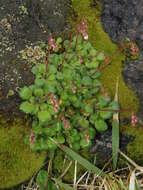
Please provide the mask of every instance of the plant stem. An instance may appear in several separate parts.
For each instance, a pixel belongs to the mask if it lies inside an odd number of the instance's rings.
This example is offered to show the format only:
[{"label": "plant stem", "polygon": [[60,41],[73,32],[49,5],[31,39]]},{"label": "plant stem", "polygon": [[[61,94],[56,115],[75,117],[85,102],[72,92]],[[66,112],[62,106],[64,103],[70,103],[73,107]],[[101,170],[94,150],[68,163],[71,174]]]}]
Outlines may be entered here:
[{"label": "plant stem", "polygon": [[48,73],[48,66],[49,62],[50,50],[50,45],[48,45],[48,54],[46,58],[46,70]]},{"label": "plant stem", "polygon": [[69,50],[71,46],[72,41],[74,36],[74,32],[71,36],[68,46],[64,54],[64,57],[61,64],[59,66],[59,70],[61,70],[62,65],[63,65],[66,58],[67,53]]}]

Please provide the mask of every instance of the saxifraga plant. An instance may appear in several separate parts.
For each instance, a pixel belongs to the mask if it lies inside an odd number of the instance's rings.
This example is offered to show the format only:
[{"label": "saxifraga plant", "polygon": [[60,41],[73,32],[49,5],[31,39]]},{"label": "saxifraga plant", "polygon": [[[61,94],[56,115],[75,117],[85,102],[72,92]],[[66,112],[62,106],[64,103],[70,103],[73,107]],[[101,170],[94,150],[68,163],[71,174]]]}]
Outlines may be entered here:
[{"label": "saxifraga plant", "polygon": [[20,106],[20,109],[27,114],[30,114],[33,118],[31,132],[25,141],[30,144],[33,150],[53,150],[57,148],[56,144],[51,141],[51,138],[55,139],[59,144],[65,144],[77,151],[81,148],[90,147],[97,131],[102,133],[108,129],[107,121],[112,118],[114,111],[119,109],[118,103],[112,100],[106,92],[102,84],[99,79],[100,75],[100,69],[106,62],[106,58],[103,53],[97,52],[88,40],[87,29],[87,23],[83,20],[78,27],[75,35],[72,35],[71,39],[63,41],[60,37],[56,41],[51,37],[49,38],[48,47],[48,53],[46,63],[36,64],[32,69],[32,73],[34,74],[35,78],[34,84],[25,87],[20,90],[20,97],[24,100]]}]

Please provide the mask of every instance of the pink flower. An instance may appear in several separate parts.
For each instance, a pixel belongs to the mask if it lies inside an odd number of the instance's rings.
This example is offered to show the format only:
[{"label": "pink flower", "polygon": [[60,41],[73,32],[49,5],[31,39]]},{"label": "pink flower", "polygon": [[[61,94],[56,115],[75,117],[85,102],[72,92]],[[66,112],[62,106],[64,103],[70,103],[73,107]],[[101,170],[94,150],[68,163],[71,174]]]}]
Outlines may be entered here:
[{"label": "pink flower", "polygon": [[79,59],[81,65],[83,62],[82,56],[80,54]]},{"label": "pink flower", "polygon": [[75,86],[72,87],[72,92],[75,94],[77,90],[77,87]]},{"label": "pink flower", "polygon": [[134,112],[132,112],[131,115],[131,123],[134,128],[137,122],[137,118]]},{"label": "pink flower", "polygon": [[88,130],[86,130],[85,136],[85,140],[89,143],[89,139]]},{"label": "pink flower", "polygon": [[63,122],[66,129],[69,129],[70,127],[69,122],[66,120],[64,116],[62,116],[61,119]]},{"label": "pink flower", "polygon": [[87,22],[85,20],[81,20],[80,25],[79,24],[77,31],[78,29],[78,32],[82,35],[85,40],[88,40],[87,28],[88,28]]},{"label": "pink flower", "polygon": [[56,51],[57,47],[57,45],[53,37],[52,36],[49,38],[48,45],[53,48],[53,51]]},{"label": "pink flower", "polygon": [[135,44],[131,43],[131,47],[130,48],[132,52],[132,54],[136,54],[138,51],[137,46],[136,48]]},{"label": "pink flower", "polygon": [[34,143],[34,134],[33,129],[31,129],[30,139],[30,143],[33,147]]},{"label": "pink flower", "polygon": [[59,112],[58,111],[58,103],[56,99],[56,96],[53,94],[50,95],[51,102],[53,105],[55,113]]},{"label": "pink flower", "polygon": [[109,57],[105,56],[104,61],[105,64],[108,63],[109,59]]}]

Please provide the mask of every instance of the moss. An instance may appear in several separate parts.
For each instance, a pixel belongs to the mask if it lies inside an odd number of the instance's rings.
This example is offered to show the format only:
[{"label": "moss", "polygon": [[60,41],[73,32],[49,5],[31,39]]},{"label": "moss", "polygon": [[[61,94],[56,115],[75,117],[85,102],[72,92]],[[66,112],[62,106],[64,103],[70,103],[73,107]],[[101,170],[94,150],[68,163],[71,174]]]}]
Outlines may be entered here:
[{"label": "moss", "polygon": [[0,189],[7,188],[14,186],[28,179],[38,170],[39,170],[43,163],[45,159],[46,155],[43,151],[43,153],[33,153],[28,146],[24,144],[24,136],[28,133],[29,129],[29,124],[23,120],[17,118],[13,119],[9,119],[3,116],[0,116]]},{"label": "moss", "polygon": [[[122,108],[127,108],[129,107],[136,112],[137,112],[139,106],[139,102],[135,93],[128,87],[126,85],[123,79],[122,74],[122,70],[123,68],[122,63],[125,59],[125,56],[120,52],[122,51],[118,51],[118,46],[111,41],[107,33],[104,32],[101,23],[100,16],[100,12],[101,8],[99,3],[97,0],[98,4],[99,5],[95,8],[91,6],[91,0],[73,0],[73,7],[77,15],[77,20],[75,21],[72,20],[71,23],[72,23],[74,27],[76,23],[78,23],[81,18],[85,18],[86,19],[88,23],[88,27],[89,41],[94,45],[96,49],[100,51],[104,51],[105,55],[111,57],[112,61],[110,65],[103,69],[101,77],[101,79],[105,87],[111,95],[112,96],[114,96],[117,77],[119,77],[119,102]],[[127,117],[131,114],[129,113],[125,112],[121,114],[121,117]]]},{"label": "moss", "polygon": [[133,127],[129,125],[130,126],[121,126],[121,132],[122,134],[134,137],[134,140],[130,142],[127,146],[127,155],[132,159],[136,161],[137,163],[142,165],[143,163],[143,126],[139,126]]}]

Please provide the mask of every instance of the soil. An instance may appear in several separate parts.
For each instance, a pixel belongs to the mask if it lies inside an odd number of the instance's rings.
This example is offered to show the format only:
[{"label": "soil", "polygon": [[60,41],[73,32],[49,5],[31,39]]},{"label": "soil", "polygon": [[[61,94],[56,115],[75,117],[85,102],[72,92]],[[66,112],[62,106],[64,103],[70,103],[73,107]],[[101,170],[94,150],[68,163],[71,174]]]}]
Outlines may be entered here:
[{"label": "soil", "polygon": [[123,75],[124,77],[125,82],[136,92],[138,97],[140,101],[140,109],[138,115],[139,116],[141,120],[143,120],[142,116],[143,112],[143,63],[143,12],[143,1],[141,0],[100,0],[100,1],[102,5],[102,24],[104,29],[109,35],[114,42],[119,42],[127,40],[130,40],[136,42],[140,49],[140,57],[135,61],[128,61],[124,63]]},{"label": "soil", "polygon": [[15,113],[17,116],[19,113],[19,105],[21,100],[18,95],[18,89],[33,82],[33,78],[30,71],[33,64],[29,64],[28,61],[21,59],[20,52],[25,50],[25,48],[33,48],[41,41],[47,41],[48,37],[52,34],[54,35],[59,34],[65,30],[70,27],[67,21],[70,10],[70,4],[69,0],[6,0],[1,0],[0,3],[0,113]]}]

